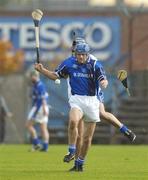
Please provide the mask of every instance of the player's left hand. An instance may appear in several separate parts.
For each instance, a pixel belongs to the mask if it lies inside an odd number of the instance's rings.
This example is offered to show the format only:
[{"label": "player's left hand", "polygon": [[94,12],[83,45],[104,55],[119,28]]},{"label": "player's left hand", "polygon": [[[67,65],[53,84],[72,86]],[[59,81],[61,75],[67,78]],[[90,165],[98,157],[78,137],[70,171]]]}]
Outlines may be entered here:
[{"label": "player's left hand", "polygon": [[37,71],[42,72],[42,71],[44,68],[42,64],[40,63],[36,63],[35,62],[34,67]]},{"label": "player's left hand", "polygon": [[108,80],[104,79],[106,80],[102,80],[100,83],[102,87],[102,88],[106,88],[108,85]]}]

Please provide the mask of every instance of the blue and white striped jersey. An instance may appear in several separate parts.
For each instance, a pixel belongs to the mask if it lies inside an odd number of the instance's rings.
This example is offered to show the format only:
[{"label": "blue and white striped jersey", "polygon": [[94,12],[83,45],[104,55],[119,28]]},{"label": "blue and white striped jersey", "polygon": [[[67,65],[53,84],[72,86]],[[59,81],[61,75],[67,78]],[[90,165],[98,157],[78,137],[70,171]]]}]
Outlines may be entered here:
[{"label": "blue and white striped jersey", "polygon": [[48,94],[46,90],[45,86],[43,82],[39,80],[40,81],[37,81],[34,85],[33,83],[32,92],[32,106],[37,106],[37,108],[40,108],[41,104],[42,106],[43,98],[46,102],[48,99]]},{"label": "blue and white striped jersey", "polygon": [[71,94],[73,95],[77,94],[78,95],[82,95],[93,96],[97,95],[97,94],[99,86],[98,80],[99,81],[106,79],[105,73],[103,68],[101,64],[97,61],[94,60],[89,56],[86,63],[84,64],[79,64],[77,61],[76,57],[72,56],[71,56],[60,64],[58,68],[55,70],[57,75],[61,78],[69,77],[69,84],[71,88]]}]

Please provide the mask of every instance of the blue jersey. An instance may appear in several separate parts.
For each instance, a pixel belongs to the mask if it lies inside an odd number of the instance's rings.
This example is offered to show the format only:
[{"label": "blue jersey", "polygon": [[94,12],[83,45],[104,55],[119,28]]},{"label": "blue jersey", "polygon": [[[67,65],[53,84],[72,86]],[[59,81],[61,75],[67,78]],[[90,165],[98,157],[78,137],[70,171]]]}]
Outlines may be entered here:
[{"label": "blue jersey", "polygon": [[[98,88],[97,97],[101,103],[104,103],[104,94],[100,87]],[[97,61],[97,58],[91,54],[90,53],[90,57],[93,59]]]},{"label": "blue jersey", "polygon": [[76,58],[77,57],[71,56],[60,64],[58,68],[57,67],[56,72],[60,78],[64,78],[68,76],[69,78],[69,82],[71,89],[71,94],[73,95],[77,94],[78,95],[82,95],[93,96],[97,95],[98,90],[99,86],[98,80],[100,81],[106,79],[105,73],[102,66],[99,62],[94,60],[89,56],[86,63],[84,64],[79,64]]},{"label": "blue jersey", "polygon": [[38,80],[40,81],[38,81],[33,85],[32,90],[32,104],[33,106],[37,106],[37,108],[41,108],[39,107],[43,104],[42,103],[44,99],[47,103],[48,98],[48,94],[46,90],[45,86],[42,81]]}]

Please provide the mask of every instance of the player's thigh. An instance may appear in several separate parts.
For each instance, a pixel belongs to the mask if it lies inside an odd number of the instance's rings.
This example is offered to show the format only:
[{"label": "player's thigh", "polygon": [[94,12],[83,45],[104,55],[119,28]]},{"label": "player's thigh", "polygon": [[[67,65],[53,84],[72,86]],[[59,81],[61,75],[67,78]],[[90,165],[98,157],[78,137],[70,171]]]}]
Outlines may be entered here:
[{"label": "player's thigh", "polygon": [[84,139],[90,139],[91,140],[93,136],[95,130],[96,124],[95,122],[85,122],[84,125]]},{"label": "player's thigh", "polygon": [[100,116],[104,116],[105,112],[105,108],[103,103],[101,102],[100,101],[99,108],[100,112]]},{"label": "player's thigh", "polygon": [[79,109],[75,107],[73,109],[72,107],[69,113],[69,121],[72,122],[76,122],[77,123],[82,119],[83,115],[82,111]]},{"label": "player's thigh", "polygon": [[43,122],[44,123],[40,123],[40,128],[42,132],[49,130],[48,129],[47,123]]}]

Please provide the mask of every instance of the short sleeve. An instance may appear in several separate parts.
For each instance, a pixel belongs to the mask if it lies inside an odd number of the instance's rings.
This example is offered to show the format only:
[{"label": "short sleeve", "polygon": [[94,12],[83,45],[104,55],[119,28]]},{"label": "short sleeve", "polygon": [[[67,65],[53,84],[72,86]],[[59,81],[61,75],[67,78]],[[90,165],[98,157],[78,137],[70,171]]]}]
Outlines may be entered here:
[{"label": "short sleeve", "polygon": [[68,62],[64,61],[55,69],[55,73],[61,78],[65,78],[68,74],[67,63]]},{"label": "short sleeve", "polygon": [[106,79],[106,75],[105,71],[103,67],[99,61],[96,61],[95,66],[95,75],[98,80],[101,81],[105,79]]}]

